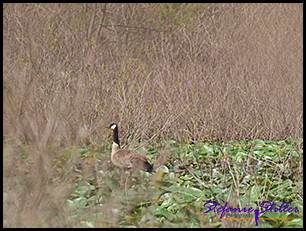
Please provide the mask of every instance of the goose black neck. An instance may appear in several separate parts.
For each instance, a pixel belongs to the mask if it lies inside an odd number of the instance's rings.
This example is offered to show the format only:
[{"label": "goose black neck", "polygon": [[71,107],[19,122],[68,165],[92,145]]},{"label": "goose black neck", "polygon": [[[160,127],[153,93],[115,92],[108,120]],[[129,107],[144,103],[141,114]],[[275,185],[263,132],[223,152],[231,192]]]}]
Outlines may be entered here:
[{"label": "goose black neck", "polygon": [[120,147],[118,135],[118,128],[117,125],[113,131],[114,135],[114,141],[117,145],[118,143],[119,148]]}]

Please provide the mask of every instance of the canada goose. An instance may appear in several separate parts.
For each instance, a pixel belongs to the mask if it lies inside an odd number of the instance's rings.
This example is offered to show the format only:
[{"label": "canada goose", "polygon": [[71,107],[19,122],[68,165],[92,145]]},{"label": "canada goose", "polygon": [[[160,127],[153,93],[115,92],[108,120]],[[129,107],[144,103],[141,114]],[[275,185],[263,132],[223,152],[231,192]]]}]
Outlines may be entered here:
[{"label": "canada goose", "polygon": [[113,123],[108,126],[105,128],[109,128],[113,130],[114,136],[114,141],[112,147],[111,159],[114,165],[115,165],[121,169],[125,170],[141,170],[146,171],[151,173],[153,170],[153,168],[148,161],[146,156],[137,152],[133,150],[124,149],[120,149],[120,147],[118,135],[118,128],[117,124]]}]

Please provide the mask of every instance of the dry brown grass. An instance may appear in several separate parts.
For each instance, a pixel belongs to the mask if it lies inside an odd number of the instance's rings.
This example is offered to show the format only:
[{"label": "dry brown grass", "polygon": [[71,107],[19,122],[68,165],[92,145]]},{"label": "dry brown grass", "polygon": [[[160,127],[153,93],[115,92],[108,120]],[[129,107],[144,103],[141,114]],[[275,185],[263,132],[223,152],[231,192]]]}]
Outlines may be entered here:
[{"label": "dry brown grass", "polygon": [[[60,146],[77,145],[97,139],[105,140],[109,134],[103,128],[112,121],[119,124],[122,138],[166,139],[219,140],[246,139],[281,140],[288,137],[303,138],[303,4],[185,4],[181,5],[147,4],[3,4],[3,140],[14,138],[19,145],[28,144],[38,168],[31,175],[37,176],[34,186],[44,187],[30,200],[39,200],[49,203],[45,196],[52,198],[57,195],[40,193],[48,188],[46,173],[50,174],[50,168]],[[4,177],[26,174],[26,167],[15,172],[19,157],[9,144],[4,142]],[[36,223],[30,221],[25,224],[9,223],[4,226],[30,226]],[[15,188],[14,182],[4,182],[4,190]],[[18,201],[26,195],[12,194]],[[60,188],[64,188],[69,179],[64,178]],[[15,216],[14,221],[30,220]],[[25,211],[38,209],[29,208],[20,213],[27,217]],[[34,187],[31,183],[25,183],[27,187]]]},{"label": "dry brown grass", "polygon": [[[13,137],[44,143],[54,141],[71,142],[77,139],[77,135],[81,128],[86,127],[86,136],[104,138],[101,134],[102,128],[111,121],[117,121],[126,132],[130,132],[136,137],[148,138],[157,132],[164,136],[179,139],[183,137],[199,140],[206,138],[210,140],[215,137],[223,140],[251,138],[278,139],[302,137],[302,81],[303,65],[302,4],[231,4],[185,5],[175,14],[181,25],[175,25],[167,14],[164,19],[159,14],[164,7],[162,5],[142,4],[4,4],[4,70],[4,138]],[[190,22],[182,19],[188,8],[193,8],[197,14],[188,9]]]}]

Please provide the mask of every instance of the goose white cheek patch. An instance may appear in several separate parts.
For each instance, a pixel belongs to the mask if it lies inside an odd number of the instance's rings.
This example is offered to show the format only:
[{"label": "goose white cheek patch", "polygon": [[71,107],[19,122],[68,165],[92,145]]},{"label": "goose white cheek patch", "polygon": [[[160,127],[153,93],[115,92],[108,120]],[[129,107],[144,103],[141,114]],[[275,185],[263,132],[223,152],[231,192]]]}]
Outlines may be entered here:
[{"label": "goose white cheek patch", "polygon": [[113,131],[116,127],[116,125],[112,125],[111,128]]}]

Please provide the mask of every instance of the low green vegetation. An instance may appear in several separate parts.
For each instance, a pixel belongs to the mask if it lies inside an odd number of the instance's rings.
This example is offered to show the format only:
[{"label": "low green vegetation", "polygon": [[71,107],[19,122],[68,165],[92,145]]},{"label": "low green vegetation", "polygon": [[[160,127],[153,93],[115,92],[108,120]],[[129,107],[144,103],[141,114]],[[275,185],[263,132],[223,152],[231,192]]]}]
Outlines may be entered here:
[{"label": "low green vegetation", "polygon": [[[40,173],[45,177],[37,177],[31,168],[37,168],[39,159],[34,160],[32,154],[26,146],[17,145],[12,139],[5,142],[4,153],[4,162],[12,150],[17,161],[9,166],[4,166],[4,172],[8,172],[8,168],[18,176],[12,189],[15,193],[27,190],[33,193],[32,197],[38,199],[40,194],[34,188],[43,183],[40,190],[47,192],[51,198],[44,197],[45,202],[41,213],[36,220],[28,221],[29,226],[44,227],[49,218],[55,219],[58,227],[201,227],[228,227],[232,224],[220,219],[221,214],[212,211],[207,214],[203,214],[207,209],[202,206],[207,202],[212,201],[219,203],[223,206],[228,201],[228,207],[240,208],[245,207],[258,208],[263,201],[278,202],[290,201],[290,207],[298,207],[299,213],[282,213],[269,212],[264,214],[260,214],[260,218],[293,218],[293,220],[272,220],[266,221],[260,220],[259,227],[303,227],[303,182],[302,178],[303,144],[303,139],[288,139],[284,141],[269,141],[257,140],[246,142],[231,141],[226,143],[184,142],[179,142],[172,140],[156,143],[141,143],[125,147],[134,149],[138,147],[137,151],[146,153],[156,165],[160,165],[154,174],[143,172],[133,172],[132,177],[121,175],[119,169],[113,166],[110,160],[111,142],[95,142],[81,147],[51,148],[47,152],[55,157],[50,164],[50,170],[42,168]],[[4,210],[11,212],[16,211],[19,216],[25,212],[14,206],[13,195],[4,190]],[[234,228],[240,222],[240,227],[254,227],[255,223],[252,219],[244,221],[231,221]],[[4,186],[12,179],[12,175],[4,175]],[[4,215],[4,226],[9,219]],[[250,217],[254,218],[254,214],[250,212]],[[54,215],[55,210],[59,213]]]}]

